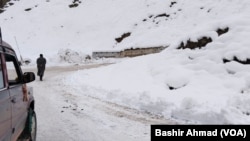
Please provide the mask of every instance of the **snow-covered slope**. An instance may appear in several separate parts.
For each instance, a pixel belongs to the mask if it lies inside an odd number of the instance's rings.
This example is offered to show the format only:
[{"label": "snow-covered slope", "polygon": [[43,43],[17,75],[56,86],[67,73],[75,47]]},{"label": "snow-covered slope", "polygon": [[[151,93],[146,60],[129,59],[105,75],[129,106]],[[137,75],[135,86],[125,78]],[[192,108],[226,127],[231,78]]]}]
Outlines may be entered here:
[{"label": "snow-covered slope", "polygon": [[[78,6],[73,8],[68,7],[74,2],[57,0],[22,0],[17,2],[0,15],[0,24],[2,28],[4,39],[11,44],[15,45],[14,35],[15,36],[23,56],[34,59],[42,52],[49,58],[57,57],[59,49],[71,49],[90,54],[94,50],[117,50],[134,47],[169,46],[162,53],[130,59],[121,63],[100,69],[79,72],[64,78],[65,84],[78,92],[89,90],[92,95],[135,108],[170,117],[201,123],[249,123],[250,99],[249,95],[250,87],[250,70],[249,63],[250,53],[248,36],[250,36],[250,2],[246,0],[177,0],[167,1],[157,0],[93,0],[77,1]],[[192,49],[178,49],[183,41],[183,45],[186,45],[188,40],[193,42],[197,41],[203,37],[211,38],[211,42],[200,48]],[[118,43],[115,39],[120,37],[125,33],[132,34]],[[221,35],[217,33],[217,29],[228,29],[228,31]],[[102,92],[93,91],[94,87]]]},{"label": "snow-covered slope", "polygon": [[[30,56],[30,51],[34,55],[44,52],[48,53],[49,57],[56,55],[59,49],[71,49],[80,50],[83,52],[90,53],[94,50],[107,49],[111,49],[116,47],[116,43],[115,39],[121,36],[125,32],[131,32],[138,29],[134,26],[149,15],[154,13],[162,13],[166,7],[166,2],[150,2],[138,0],[125,1],[119,0],[114,1],[110,0],[101,1],[97,0],[90,0],[78,2],[79,6],[72,8],[68,7],[74,2],[70,1],[53,0],[49,1],[39,0],[34,1],[32,0],[23,0],[19,1],[13,1],[14,5],[10,6],[0,17],[1,25],[3,32],[4,38],[12,44],[15,45],[14,35],[16,36],[21,52],[25,56]],[[26,50],[30,50],[27,54]]]},{"label": "snow-covered slope", "polygon": [[[106,50],[119,49],[134,47],[147,47],[165,45],[175,45],[190,38],[195,40],[201,36],[210,36],[214,39],[218,38],[215,32],[218,28],[230,27],[230,34],[235,36],[235,31],[239,34],[246,34],[247,31],[242,32],[238,31],[243,28],[240,24],[247,25],[248,14],[243,14],[249,12],[248,1],[227,1],[229,0],[214,1],[210,0],[206,1],[198,0],[191,1],[182,0],[178,1],[144,0],[129,0],[125,1],[121,0],[106,0],[104,1],[96,0],[76,1],[77,7],[70,8],[74,1],[48,0],[47,1],[41,0],[21,0],[19,1],[10,1],[15,4],[7,8],[5,12],[0,15],[0,22],[3,32],[3,38],[15,47],[19,46],[22,54],[33,59],[40,53],[47,53],[48,58],[56,55],[60,49],[72,49],[89,54],[94,50]],[[118,43],[115,39],[120,37],[129,31],[131,35]],[[15,39],[16,37],[18,45],[16,45]]]}]

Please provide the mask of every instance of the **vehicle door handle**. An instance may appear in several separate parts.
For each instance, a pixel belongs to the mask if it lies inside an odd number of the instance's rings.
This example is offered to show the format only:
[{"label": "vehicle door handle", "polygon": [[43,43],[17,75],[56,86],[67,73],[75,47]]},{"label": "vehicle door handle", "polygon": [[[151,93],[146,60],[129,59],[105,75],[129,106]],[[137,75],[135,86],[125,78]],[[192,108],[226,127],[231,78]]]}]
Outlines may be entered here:
[{"label": "vehicle door handle", "polygon": [[12,103],[16,103],[16,98],[12,98],[11,101]]}]

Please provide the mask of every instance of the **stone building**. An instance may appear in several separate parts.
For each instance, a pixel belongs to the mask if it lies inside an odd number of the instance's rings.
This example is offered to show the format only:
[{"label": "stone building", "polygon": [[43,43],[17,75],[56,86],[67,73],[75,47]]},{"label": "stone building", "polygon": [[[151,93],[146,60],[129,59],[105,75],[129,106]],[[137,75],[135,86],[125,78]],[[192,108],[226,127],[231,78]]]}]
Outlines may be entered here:
[{"label": "stone building", "polygon": [[160,46],[159,47],[155,47],[141,48],[134,48],[126,49],[122,51],[96,51],[92,53],[92,58],[115,58],[130,57],[134,57],[144,55],[155,53],[158,53],[165,49],[167,47]]}]

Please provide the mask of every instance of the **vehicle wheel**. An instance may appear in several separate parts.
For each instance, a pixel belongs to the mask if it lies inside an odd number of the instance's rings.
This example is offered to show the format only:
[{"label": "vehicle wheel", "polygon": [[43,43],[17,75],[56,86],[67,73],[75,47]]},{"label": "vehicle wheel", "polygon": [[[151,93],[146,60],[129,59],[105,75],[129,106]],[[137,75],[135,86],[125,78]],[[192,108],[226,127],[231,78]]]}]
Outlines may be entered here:
[{"label": "vehicle wheel", "polygon": [[35,111],[32,109],[30,109],[28,113],[28,117],[26,122],[26,126],[24,130],[20,136],[17,141],[36,141],[37,125],[37,120]]},{"label": "vehicle wheel", "polygon": [[29,129],[31,129],[29,133],[30,133],[30,141],[36,141],[37,126],[37,120],[35,111],[32,110],[31,117],[30,121],[31,121],[30,125],[28,126],[32,127]]}]

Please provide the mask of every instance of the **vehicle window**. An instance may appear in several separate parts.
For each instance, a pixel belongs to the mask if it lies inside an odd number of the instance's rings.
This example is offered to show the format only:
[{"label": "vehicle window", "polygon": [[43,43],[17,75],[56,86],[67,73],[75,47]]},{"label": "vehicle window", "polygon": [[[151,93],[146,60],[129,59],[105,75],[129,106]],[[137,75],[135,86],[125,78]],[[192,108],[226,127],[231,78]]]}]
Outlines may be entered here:
[{"label": "vehicle window", "polygon": [[0,57],[0,88],[0,89],[4,88],[4,80],[3,76],[2,63],[1,62],[2,62]]},{"label": "vehicle window", "polygon": [[18,64],[14,56],[6,54],[5,56],[6,60],[7,71],[8,77],[8,81],[10,85],[12,85],[17,84],[21,82],[20,74],[18,72],[17,68]]}]

